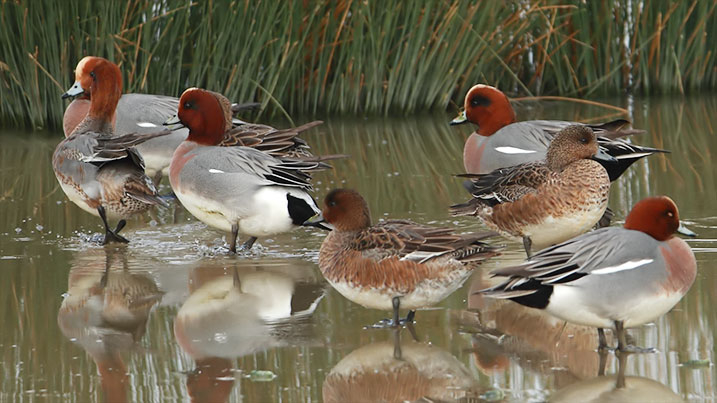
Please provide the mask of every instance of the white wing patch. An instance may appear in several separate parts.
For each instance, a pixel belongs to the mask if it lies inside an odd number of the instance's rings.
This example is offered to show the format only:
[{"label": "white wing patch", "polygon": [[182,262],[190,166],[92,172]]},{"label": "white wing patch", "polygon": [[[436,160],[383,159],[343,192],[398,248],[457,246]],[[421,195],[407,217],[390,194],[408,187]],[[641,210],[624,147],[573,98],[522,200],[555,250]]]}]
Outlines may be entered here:
[{"label": "white wing patch", "polygon": [[139,122],[138,121],[137,126],[145,128],[152,128],[157,127],[159,126],[155,124],[150,122]]},{"label": "white wing patch", "polygon": [[653,259],[641,259],[643,260],[630,261],[614,266],[607,267],[595,270],[594,270],[589,274],[595,274],[599,275],[604,274],[609,274],[621,271],[629,270],[634,269],[653,262]]},{"label": "white wing patch", "polygon": [[210,168],[208,171],[211,173],[220,173],[218,174],[226,173],[224,171],[216,169]]},{"label": "white wing patch", "polygon": [[502,147],[499,147],[495,148],[496,151],[501,153],[508,154],[527,154],[534,153],[537,151],[533,150],[527,150],[514,147],[506,146]]}]

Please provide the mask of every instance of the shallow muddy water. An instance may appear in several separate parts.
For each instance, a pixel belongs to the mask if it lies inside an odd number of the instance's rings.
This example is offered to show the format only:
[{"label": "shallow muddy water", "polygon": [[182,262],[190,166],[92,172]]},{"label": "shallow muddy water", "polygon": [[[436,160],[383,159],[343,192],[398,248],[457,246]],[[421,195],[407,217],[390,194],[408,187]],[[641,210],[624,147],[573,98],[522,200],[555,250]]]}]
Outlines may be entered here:
[{"label": "shallow muddy water", "polygon": [[[717,97],[689,99],[609,100],[615,104],[629,107],[635,127],[649,130],[632,141],[673,151],[668,155],[651,157],[634,165],[612,188],[610,202],[618,225],[635,202],[648,195],[667,194],[678,203],[682,220],[700,236],[688,241],[698,260],[698,278],[685,298],[669,313],[653,323],[628,331],[638,345],[656,347],[657,353],[627,356],[624,388],[616,389],[617,358],[608,353],[604,377],[599,375],[596,331],[572,326],[509,302],[492,301],[469,295],[486,284],[486,271],[521,260],[524,255],[520,244],[495,238],[507,247],[503,256],[485,263],[461,289],[435,308],[417,311],[415,328],[417,341],[406,331],[363,329],[390,314],[355,305],[330,288],[317,269],[317,252],[325,233],[309,228],[261,240],[250,253],[229,256],[224,246],[224,234],[207,228],[177,205],[131,220],[123,234],[133,241],[127,246],[98,247],[89,239],[100,230],[100,221],[66,200],[51,171],[50,156],[62,133],[33,133],[6,129],[0,133],[0,348],[1,354],[0,401],[339,401],[414,400],[425,397],[435,400],[573,401],[591,398],[638,401],[712,399],[715,393],[715,345],[717,277],[717,171],[711,155],[717,147]],[[462,145],[470,127],[448,127],[449,115],[393,119],[332,119],[304,136],[318,153],[348,153],[352,158],[334,163],[335,170],[315,175],[316,199],[338,186],[357,188],[367,199],[375,221],[385,216],[458,227],[465,231],[483,229],[474,218],[449,218],[447,206],[468,199],[455,175],[462,172]],[[519,116],[605,121],[605,109],[565,104],[520,104]],[[396,344],[400,345],[402,360],[393,359]]]}]

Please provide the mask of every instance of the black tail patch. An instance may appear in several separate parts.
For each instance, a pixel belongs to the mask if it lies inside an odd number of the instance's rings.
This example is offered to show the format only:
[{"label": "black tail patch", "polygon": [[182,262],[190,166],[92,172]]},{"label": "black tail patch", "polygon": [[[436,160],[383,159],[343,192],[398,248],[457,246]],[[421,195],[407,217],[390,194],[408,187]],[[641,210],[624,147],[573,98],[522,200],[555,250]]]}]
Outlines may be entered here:
[{"label": "black tail patch", "polygon": [[303,224],[309,219],[316,215],[317,213],[312,206],[308,204],[305,200],[295,197],[287,193],[288,207],[288,211],[293,224],[298,226]]},{"label": "black tail patch", "polygon": [[553,286],[532,283],[536,280],[532,280],[521,286],[515,287],[512,289],[536,289],[536,293],[513,298],[509,298],[513,301],[522,305],[539,309],[546,309],[553,291]]}]

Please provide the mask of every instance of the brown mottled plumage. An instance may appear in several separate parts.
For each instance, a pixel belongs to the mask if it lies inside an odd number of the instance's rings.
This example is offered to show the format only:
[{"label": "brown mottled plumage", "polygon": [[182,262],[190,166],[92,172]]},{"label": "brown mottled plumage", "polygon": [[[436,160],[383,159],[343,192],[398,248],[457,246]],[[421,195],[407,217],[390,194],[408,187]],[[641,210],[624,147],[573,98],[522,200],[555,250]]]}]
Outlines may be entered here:
[{"label": "brown mottled plumage", "polygon": [[359,193],[345,189],[337,189],[327,195],[323,212],[324,220],[336,227],[323,242],[319,254],[319,268],[328,281],[342,294],[353,301],[370,308],[379,309],[394,309],[397,318],[397,302],[394,297],[400,298],[401,305],[409,309],[433,305],[439,302],[460,286],[480,261],[499,254],[498,249],[479,241],[495,234],[491,232],[464,234],[454,234],[451,229],[430,227],[403,220],[389,220],[372,226],[368,206]]},{"label": "brown mottled plumage", "polygon": [[[153,138],[169,134],[169,131],[146,134],[131,133],[118,136],[114,135],[112,124],[122,87],[121,75],[118,67],[108,60],[96,57],[85,57],[78,64],[76,71],[76,82],[66,94],[73,95],[84,92],[91,93],[91,103],[89,113],[67,138],[59,143],[53,155],[53,169],[62,188],[71,200],[84,210],[102,218],[106,233],[104,242],[112,241],[127,242],[125,238],[117,235],[118,229],[111,231],[106,218],[124,218],[146,210],[154,204],[165,204],[157,195],[156,189],[144,172],[144,162],[134,146]],[[125,224],[118,224],[119,230]]]},{"label": "brown mottled plumage", "polygon": [[468,175],[477,178],[469,185],[474,198],[468,202],[450,207],[454,215],[477,215],[490,227],[508,236],[523,238],[526,243],[526,251],[529,255],[532,242],[541,247],[561,242],[583,233],[595,225],[602,216],[607,206],[610,183],[606,170],[597,162],[589,158],[598,158],[598,145],[592,130],[586,126],[574,125],[563,129],[555,138],[551,144],[545,161],[527,163],[497,170],[485,175]]}]

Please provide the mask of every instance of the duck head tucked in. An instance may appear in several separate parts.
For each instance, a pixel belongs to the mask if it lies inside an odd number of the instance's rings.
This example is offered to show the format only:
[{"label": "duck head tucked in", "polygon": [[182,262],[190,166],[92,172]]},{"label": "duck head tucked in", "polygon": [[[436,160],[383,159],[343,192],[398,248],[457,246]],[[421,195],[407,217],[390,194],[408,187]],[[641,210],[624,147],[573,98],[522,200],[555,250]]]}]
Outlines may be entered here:
[{"label": "duck head tucked in", "polygon": [[478,125],[477,133],[483,136],[489,136],[493,134],[503,127],[516,122],[516,115],[506,95],[502,92],[494,87],[482,84],[477,84],[470,89],[466,95],[464,103],[464,109],[458,117],[450,123],[454,125],[470,122]]},{"label": "duck head tucked in", "polygon": [[643,199],[636,204],[627,216],[624,228],[643,232],[649,235],[658,241],[665,241],[673,237],[675,233],[680,233],[687,236],[696,237],[695,233],[684,227],[680,223],[678,210],[676,205],[672,199],[666,196],[657,196]]},{"label": "duck head tucked in", "polygon": [[337,231],[358,231],[367,228],[371,225],[370,211],[364,198],[358,192],[348,189],[335,189],[328,194],[325,198],[325,206],[322,213],[325,222],[332,224]]},{"label": "duck head tucked in", "polygon": [[180,122],[190,130],[187,141],[191,141],[199,144],[212,146],[220,144],[224,137],[225,132],[227,128],[226,123],[226,117],[219,99],[212,92],[197,88],[190,88],[183,93],[180,99],[178,111],[176,118],[168,120],[165,124],[172,124]]},{"label": "duck head tucked in", "polygon": [[117,65],[106,59],[94,56],[85,56],[78,64],[75,70],[76,81],[70,89],[61,96],[64,98],[75,96],[89,95],[90,101],[90,108],[87,117],[93,119],[112,123],[117,105],[122,94],[122,78],[121,73]]},{"label": "duck head tucked in", "polygon": [[600,151],[596,137],[591,128],[581,125],[571,125],[560,131],[552,141],[547,151],[546,160],[547,165],[551,170],[559,172],[575,161],[582,159],[609,160],[614,160],[614,158]]}]

